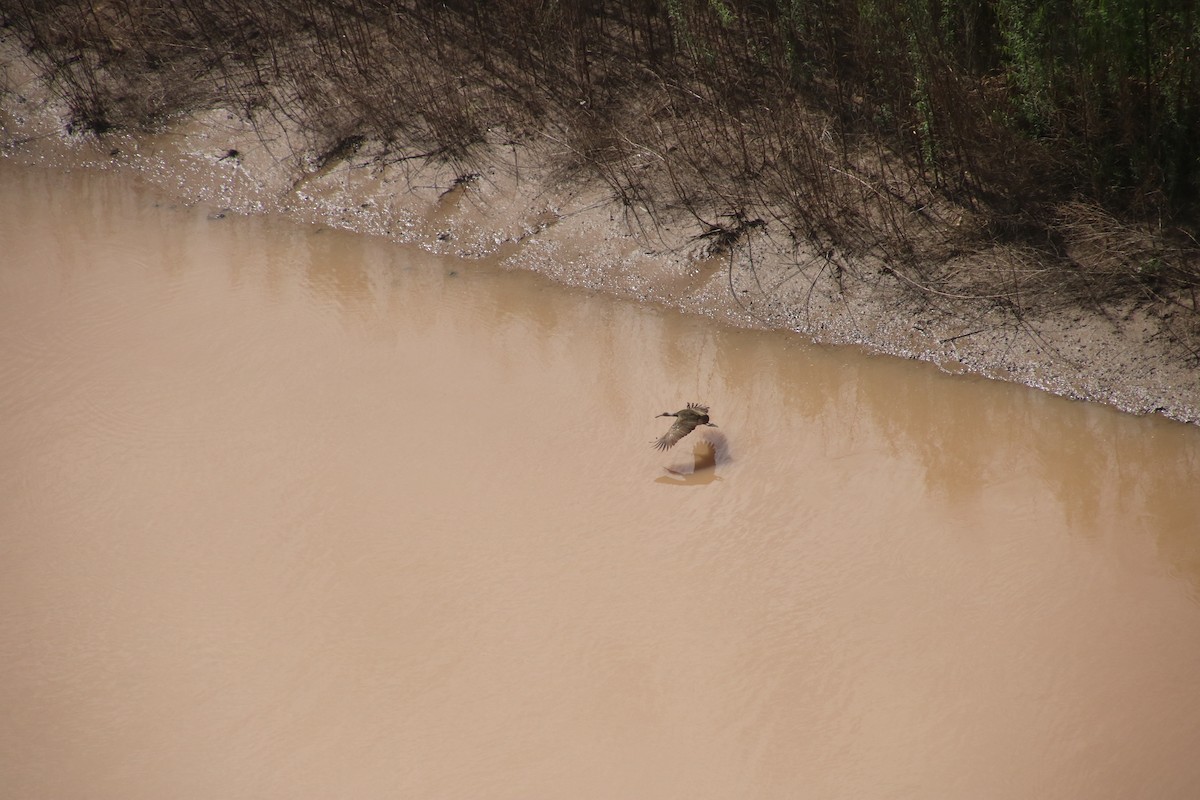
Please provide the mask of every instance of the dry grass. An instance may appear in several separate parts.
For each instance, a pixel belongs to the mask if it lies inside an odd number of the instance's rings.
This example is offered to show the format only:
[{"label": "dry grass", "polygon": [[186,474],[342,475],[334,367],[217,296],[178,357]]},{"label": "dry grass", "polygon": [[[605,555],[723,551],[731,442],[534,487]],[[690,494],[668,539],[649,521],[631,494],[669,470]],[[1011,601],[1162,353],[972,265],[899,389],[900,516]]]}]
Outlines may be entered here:
[{"label": "dry grass", "polygon": [[539,142],[564,180],[605,182],[635,228],[650,234],[664,218],[690,220],[707,256],[735,249],[752,227],[820,255],[852,279],[859,264],[882,263],[899,284],[936,303],[947,299],[1010,309],[1015,316],[1083,304],[1103,309],[1132,302],[1172,319],[1182,339],[1196,338],[1200,250],[1186,201],[1170,204],[1164,187],[1150,207],[1153,220],[1107,204],[1108,190],[1088,196],[1086,175],[1063,139],[1028,137],[1012,112],[1015,81],[984,64],[972,78],[968,41],[943,49],[904,35],[906,0],[861,5],[839,0],[793,19],[777,4],[678,2],[665,9],[641,0],[557,4],[342,0],[281,0],[237,5],[226,0],[13,0],[2,21],[18,33],[48,82],[69,107],[68,130],[102,136],[114,128],[150,128],[183,112],[217,106],[238,109],[249,119],[280,115],[304,132],[308,163],[318,164],[348,142],[377,141],[385,152],[449,162],[460,176],[474,173],[489,141]]}]

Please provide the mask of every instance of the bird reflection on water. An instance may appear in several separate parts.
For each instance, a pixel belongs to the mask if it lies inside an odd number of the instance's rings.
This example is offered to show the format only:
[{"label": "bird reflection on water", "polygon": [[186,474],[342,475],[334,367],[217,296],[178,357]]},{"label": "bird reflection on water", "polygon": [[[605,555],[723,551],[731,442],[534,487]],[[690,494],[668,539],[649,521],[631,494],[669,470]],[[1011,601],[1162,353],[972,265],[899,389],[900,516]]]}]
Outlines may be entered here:
[{"label": "bird reflection on water", "polygon": [[708,432],[705,437],[694,444],[691,462],[676,463],[664,468],[670,474],[655,478],[656,483],[681,486],[705,485],[722,479],[716,472],[717,465],[729,464],[732,460],[727,438],[719,432]]}]

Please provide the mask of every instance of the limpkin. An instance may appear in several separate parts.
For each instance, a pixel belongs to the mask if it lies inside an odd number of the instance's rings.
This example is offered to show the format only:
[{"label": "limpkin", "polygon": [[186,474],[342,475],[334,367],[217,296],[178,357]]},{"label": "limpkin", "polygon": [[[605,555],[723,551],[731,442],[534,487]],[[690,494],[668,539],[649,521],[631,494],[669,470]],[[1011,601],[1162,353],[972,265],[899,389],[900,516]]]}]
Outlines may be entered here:
[{"label": "limpkin", "polygon": [[676,420],[665,434],[654,443],[654,447],[660,450],[667,450],[697,427],[706,425],[712,427],[718,427],[709,421],[709,407],[696,403],[688,403],[687,407],[676,412],[665,412],[657,416],[675,417]]}]

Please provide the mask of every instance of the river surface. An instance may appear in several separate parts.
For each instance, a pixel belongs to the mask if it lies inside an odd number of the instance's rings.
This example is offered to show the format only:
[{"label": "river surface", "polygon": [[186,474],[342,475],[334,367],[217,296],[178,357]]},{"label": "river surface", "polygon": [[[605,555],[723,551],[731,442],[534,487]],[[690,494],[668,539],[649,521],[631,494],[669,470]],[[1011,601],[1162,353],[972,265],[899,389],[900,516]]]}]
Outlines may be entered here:
[{"label": "river surface", "polygon": [[[124,176],[0,166],[0,797],[92,800],[282,798],[1200,798],[1200,429],[848,349],[813,346],[786,334],[746,331],[563,287],[485,263],[447,260],[373,238],[177,205]],[[714,422],[664,454],[650,447],[688,400],[710,404]]]}]

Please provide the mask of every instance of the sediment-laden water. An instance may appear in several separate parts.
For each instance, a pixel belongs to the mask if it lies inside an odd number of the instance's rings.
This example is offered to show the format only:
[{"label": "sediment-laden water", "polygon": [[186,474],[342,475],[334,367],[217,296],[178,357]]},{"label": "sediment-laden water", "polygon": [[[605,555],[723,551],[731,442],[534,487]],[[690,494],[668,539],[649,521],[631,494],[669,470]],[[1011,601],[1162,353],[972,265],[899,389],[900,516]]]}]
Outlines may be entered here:
[{"label": "sediment-laden water", "polygon": [[[1195,797],[1200,791],[1200,430],[842,348],[817,348],[785,334],[744,331],[557,286],[481,262],[448,261],[372,238],[179,207],[117,175],[0,166],[0,767],[6,796],[70,798],[670,798]],[[709,403],[715,423],[663,455],[649,447],[687,400]]]}]

